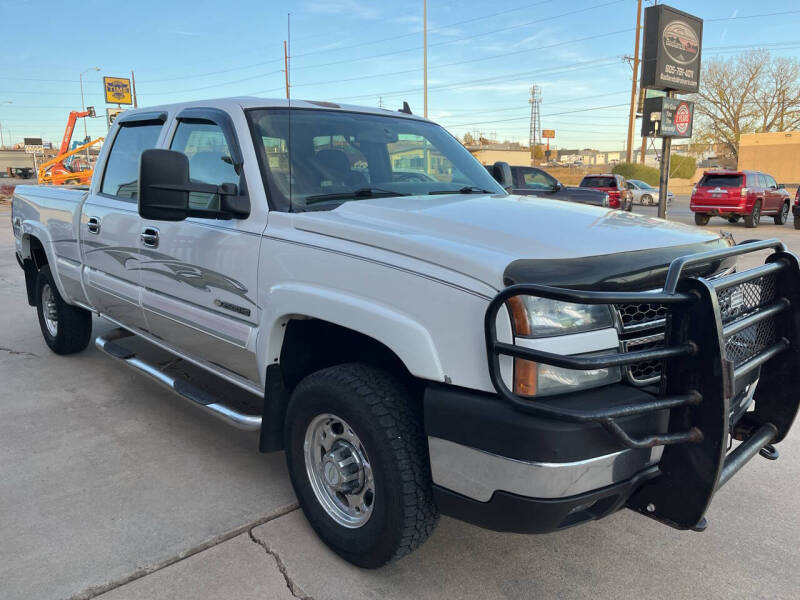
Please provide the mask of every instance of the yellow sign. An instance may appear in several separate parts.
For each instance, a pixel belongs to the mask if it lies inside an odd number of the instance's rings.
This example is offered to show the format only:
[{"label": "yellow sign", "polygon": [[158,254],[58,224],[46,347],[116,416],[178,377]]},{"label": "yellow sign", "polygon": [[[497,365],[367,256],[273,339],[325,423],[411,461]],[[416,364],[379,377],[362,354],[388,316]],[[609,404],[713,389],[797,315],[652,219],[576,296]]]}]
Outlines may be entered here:
[{"label": "yellow sign", "polygon": [[542,137],[545,139],[551,139],[555,138],[555,130],[548,129],[544,129],[543,131],[542,129]]},{"label": "yellow sign", "polygon": [[105,97],[107,103],[133,105],[131,86],[131,80],[126,78],[108,77],[103,77],[104,83]]}]

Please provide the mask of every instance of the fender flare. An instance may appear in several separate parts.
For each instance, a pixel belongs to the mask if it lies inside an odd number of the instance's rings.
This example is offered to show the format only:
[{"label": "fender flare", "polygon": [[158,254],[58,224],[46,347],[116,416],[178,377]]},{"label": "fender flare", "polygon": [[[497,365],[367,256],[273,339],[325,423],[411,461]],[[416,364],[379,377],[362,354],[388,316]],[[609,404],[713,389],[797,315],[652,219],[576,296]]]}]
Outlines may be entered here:
[{"label": "fender flare", "polygon": [[23,220],[21,224],[22,235],[21,236],[22,259],[31,258],[30,239],[35,238],[40,242],[44,250],[50,270],[59,293],[66,302],[71,304],[73,299],[65,290],[57,264],[57,258],[50,233],[44,225],[35,221],[27,220]]},{"label": "fender flare", "polygon": [[266,366],[279,363],[286,323],[293,318],[317,318],[363,334],[385,345],[397,355],[413,376],[435,381],[445,381],[445,376],[436,346],[430,333],[422,324],[393,307],[338,290],[306,283],[287,283],[274,286],[262,298],[262,312],[256,351],[262,377],[266,377]]}]

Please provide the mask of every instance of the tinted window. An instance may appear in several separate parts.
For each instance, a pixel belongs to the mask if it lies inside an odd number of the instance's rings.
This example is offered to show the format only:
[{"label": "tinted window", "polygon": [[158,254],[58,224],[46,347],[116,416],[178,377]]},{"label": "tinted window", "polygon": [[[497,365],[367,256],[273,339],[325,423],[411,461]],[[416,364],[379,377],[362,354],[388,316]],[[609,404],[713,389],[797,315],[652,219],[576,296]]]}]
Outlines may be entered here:
[{"label": "tinted window", "polygon": [[[193,182],[209,184],[218,186],[224,183],[239,184],[239,176],[234,169],[228,145],[221,129],[214,123],[186,121],[180,121],[170,148],[183,153],[189,158],[190,178]],[[192,192],[189,197],[190,208],[219,210],[219,196],[216,194]]]},{"label": "tinted window", "polygon": [[144,150],[155,147],[162,128],[162,123],[137,124],[121,126],[115,138],[106,165],[101,188],[102,193],[125,199],[136,199],[138,190],[139,157]]},{"label": "tinted window", "polygon": [[[742,187],[742,175],[734,174],[710,174],[706,176],[705,174],[698,185],[702,187],[719,187],[723,188],[728,187]],[[759,185],[756,181],[753,185]]]},{"label": "tinted window", "polygon": [[538,169],[522,169],[523,181],[523,185],[526,189],[541,190],[553,190],[556,184],[556,180],[546,173]]},{"label": "tinted window", "polygon": [[773,177],[769,175],[763,173],[762,177],[764,178],[765,182],[765,187],[777,187],[777,185]]},{"label": "tinted window", "polygon": [[605,188],[617,188],[616,179],[613,177],[586,177],[580,182],[580,187]]}]

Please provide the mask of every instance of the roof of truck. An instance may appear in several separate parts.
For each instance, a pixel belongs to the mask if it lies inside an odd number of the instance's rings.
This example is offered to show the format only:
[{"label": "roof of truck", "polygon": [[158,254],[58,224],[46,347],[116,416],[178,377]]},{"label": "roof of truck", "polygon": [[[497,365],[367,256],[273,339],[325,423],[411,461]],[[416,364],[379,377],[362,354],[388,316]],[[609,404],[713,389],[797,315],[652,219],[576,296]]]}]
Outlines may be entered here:
[{"label": "roof of truck", "polygon": [[287,108],[318,109],[353,112],[408,118],[420,120],[427,120],[420,116],[389,109],[311,100],[306,100],[263,98],[251,96],[210,99],[142,107],[124,111],[126,115],[138,112],[151,112],[157,110],[171,112],[176,112],[188,107],[201,107],[218,108],[229,112],[238,108],[244,109],[263,108]]}]

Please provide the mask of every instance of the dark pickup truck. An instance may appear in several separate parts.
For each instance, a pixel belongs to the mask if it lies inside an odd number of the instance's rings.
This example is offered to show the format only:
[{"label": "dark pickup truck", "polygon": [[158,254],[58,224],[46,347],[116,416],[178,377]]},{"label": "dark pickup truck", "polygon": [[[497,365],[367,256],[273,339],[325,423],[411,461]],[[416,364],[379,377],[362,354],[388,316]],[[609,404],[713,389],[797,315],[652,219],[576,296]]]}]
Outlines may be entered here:
[{"label": "dark pickup truck", "polygon": [[596,190],[566,186],[553,176],[538,168],[521,166],[511,166],[512,186],[510,193],[520,195],[533,195],[597,206],[609,207],[609,199],[608,194]]}]

